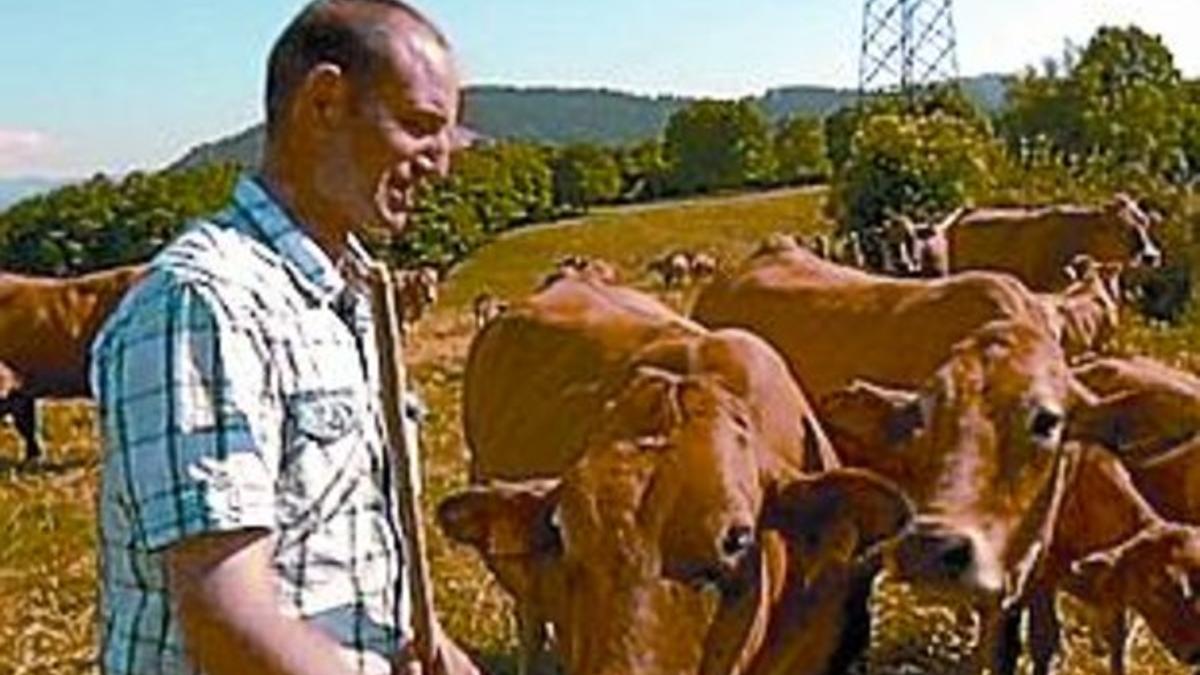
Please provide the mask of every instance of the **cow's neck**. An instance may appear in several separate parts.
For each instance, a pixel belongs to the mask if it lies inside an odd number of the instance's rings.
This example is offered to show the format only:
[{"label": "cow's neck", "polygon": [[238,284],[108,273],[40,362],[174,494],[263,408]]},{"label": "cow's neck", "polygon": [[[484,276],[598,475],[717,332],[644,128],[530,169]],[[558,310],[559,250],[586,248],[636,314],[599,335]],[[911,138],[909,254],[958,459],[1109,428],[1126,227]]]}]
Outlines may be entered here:
[{"label": "cow's neck", "polygon": [[1125,541],[1146,527],[1161,520],[1150,505],[1142,498],[1125,470],[1115,458],[1108,457],[1097,450],[1089,449],[1084,453],[1079,471],[1070,487],[1056,533],[1054,548],[1057,558],[1064,562],[1077,560]]}]

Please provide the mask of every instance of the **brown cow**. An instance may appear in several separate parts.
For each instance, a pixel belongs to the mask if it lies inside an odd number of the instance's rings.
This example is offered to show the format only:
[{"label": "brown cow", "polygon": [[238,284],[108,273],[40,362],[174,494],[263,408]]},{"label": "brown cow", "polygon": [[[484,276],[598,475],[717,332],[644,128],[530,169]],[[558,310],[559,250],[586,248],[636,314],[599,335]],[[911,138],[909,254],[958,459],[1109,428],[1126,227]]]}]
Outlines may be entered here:
[{"label": "brown cow", "polygon": [[[1058,648],[1060,631],[1054,599],[1055,589],[1062,588],[1089,604],[1099,633],[1108,643],[1111,672],[1123,675],[1127,634],[1126,607],[1136,610],[1167,649],[1183,662],[1194,665],[1200,662],[1200,602],[1193,589],[1200,589],[1200,529],[1165,520],[1143,497],[1127,469],[1115,457],[1097,447],[1086,447],[1068,485],[1049,555],[1030,599],[1030,649],[1036,674],[1045,675]],[[1010,665],[1014,665],[1020,646],[1018,638],[1011,644]],[[1019,612],[1012,613],[1008,620],[1019,621]]]},{"label": "brown cow", "polygon": [[1046,321],[1040,304],[1014,279],[1005,275],[976,272],[935,280],[905,280],[875,275],[825,261],[797,246],[779,242],[761,248],[738,273],[717,280],[702,291],[691,314],[709,327],[737,326],[759,333],[784,354],[808,394],[819,397],[863,377],[890,386],[914,387],[925,380],[949,355],[951,346],[990,321],[1013,318]]},{"label": "brown cow", "polygon": [[1200,599],[1191,591],[1200,580],[1200,549],[1195,528],[1172,523],[1200,524],[1200,386],[1198,378],[1143,357],[1101,359],[1073,371],[1076,379],[1101,398],[1072,422],[1076,434],[1120,451],[1122,465],[1094,449],[1068,492],[1067,506],[1057,532],[1047,578],[1031,601],[1031,647],[1037,672],[1044,672],[1058,647],[1058,623],[1053,604],[1053,590],[1056,582],[1091,605],[1110,650],[1110,663],[1115,673],[1123,672],[1126,634],[1125,607],[1131,607],[1142,615],[1156,636],[1178,658],[1192,665],[1200,664]]},{"label": "brown cow", "polygon": [[410,336],[416,324],[437,301],[440,275],[436,268],[429,266],[422,266],[414,269],[398,270],[395,275],[396,285],[396,297],[402,321],[402,335],[406,338]]},{"label": "brown cow", "polygon": [[[821,418],[834,446],[849,465],[868,467],[893,480],[913,499],[918,511],[916,529],[897,545],[893,561],[900,576],[968,599],[979,612],[985,631],[979,647],[980,666],[1003,667],[1011,623],[1004,620],[1006,610],[1026,601],[1049,545],[1073,452],[1065,443],[1068,415],[1080,415],[1104,429],[1103,407],[1076,389],[1058,344],[1042,330],[1021,322],[996,322],[981,329],[953,348],[951,357],[925,385],[915,391],[888,389],[862,381],[820,400]],[[1077,429],[1081,438],[1094,436],[1089,427]]]},{"label": "brown cow", "polygon": [[718,271],[718,262],[714,256],[705,252],[695,252],[690,255],[689,264],[689,275],[693,281],[699,281],[707,279],[713,276]]},{"label": "brown cow", "polygon": [[482,292],[476,295],[472,303],[472,313],[475,331],[481,330],[485,325],[508,309],[508,303],[491,292]]},{"label": "brown cow", "polygon": [[894,217],[886,223],[883,231],[884,249],[884,271],[894,275],[923,278],[943,277],[949,275],[949,254],[945,231],[949,224],[958,219],[964,210],[959,208],[937,223],[916,223],[904,216]]},{"label": "brown cow", "polygon": [[1067,268],[1072,278],[1070,285],[1060,292],[1037,294],[1045,306],[1069,360],[1074,361],[1091,357],[1105,350],[1119,327],[1119,299],[1118,280],[1122,266],[1111,263],[1097,263],[1084,255]]},{"label": "brown cow", "polygon": [[[980,649],[980,659],[1000,658],[1000,609],[1020,600],[1046,548],[1066,464],[1059,445],[1065,414],[1073,410],[1102,428],[1109,410],[1077,396],[1063,355],[1035,298],[1012,277],[977,272],[927,282],[887,279],[831,265],[796,247],[775,247],[752,259],[741,273],[715,283],[701,294],[693,314],[709,326],[742,326],[760,333],[781,350],[805,390],[820,398],[821,417],[847,462],[871,467],[899,483],[919,506],[918,531],[898,546],[897,568],[910,577],[971,595],[991,632]],[[843,390],[861,377],[920,392],[896,392],[862,384]],[[885,449],[902,441],[905,450],[893,453]]]},{"label": "brown cow", "polygon": [[10,392],[0,403],[0,414],[12,414],[16,429],[26,443],[26,459],[32,462],[43,457],[36,431],[36,399],[42,397],[77,397],[90,395],[87,366],[90,343],[103,320],[110,314],[130,286],[143,276],[145,267],[138,265],[114,268],[77,277],[64,279],[0,273],[0,354],[0,360],[7,368],[6,387]]},{"label": "brown cow", "polygon": [[857,231],[849,231],[839,238],[839,245],[834,255],[826,259],[859,269],[866,268],[867,263],[862,241],[861,234]]},{"label": "brown cow", "polygon": [[675,251],[666,254],[652,261],[646,268],[651,272],[658,275],[664,288],[669,289],[682,287],[687,283],[690,272],[690,258],[685,252]]},{"label": "brown cow", "polygon": [[1200,434],[1200,378],[1146,357],[1108,357],[1094,360],[1076,367],[1073,372],[1076,379],[1092,392],[1104,398],[1104,405],[1110,409],[1108,417],[1112,426],[1103,432],[1107,443],[1116,448],[1123,459],[1135,463],[1158,457]]},{"label": "brown cow", "polygon": [[832,247],[828,235],[822,233],[812,234],[812,237],[805,238],[800,235],[796,235],[796,243],[807,248],[816,255],[822,259],[829,260],[833,258]]},{"label": "brown cow", "polygon": [[888,275],[904,277],[917,277],[919,270],[916,256],[916,224],[906,216],[896,215],[887,219],[875,233],[876,242],[879,248],[880,258],[880,271]]},{"label": "brown cow", "polygon": [[1162,254],[1151,235],[1151,219],[1128,196],[1118,195],[1110,204],[1100,207],[1054,206],[1034,209],[1012,208],[967,210],[946,227],[950,271],[985,269],[1012,273],[1034,290],[1046,292],[1060,290],[1064,285],[1061,271],[1076,255],[1086,254],[1098,261],[1137,265],[1154,266],[1161,262]]},{"label": "brown cow", "polygon": [[620,275],[615,266],[603,259],[577,255],[569,255],[562,258],[556,263],[555,270],[544,277],[538,286],[538,290],[545,288],[565,277],[572,276],[589,276],[604,283],[615,284],[620,283]]},{"label": "brown cow", "polygon": [[516,597],[524,663],[528,664],[545,620],[554,626],[559,657],[572,675],[821,672],[837,654],[843,611],[852,611],[856,559],[906,524],[908,508],[900,494],[867,473],[832,468],[837,460],[781,358],[758,337],[736,330],[707,332],[646,295],[586,278],[564,278],[488,324],[473,342],[465,375],[464,420],[473,480],[508,480],[476,484],[441,503],[439,519],[450,537],[476,547],[502,585]]}]

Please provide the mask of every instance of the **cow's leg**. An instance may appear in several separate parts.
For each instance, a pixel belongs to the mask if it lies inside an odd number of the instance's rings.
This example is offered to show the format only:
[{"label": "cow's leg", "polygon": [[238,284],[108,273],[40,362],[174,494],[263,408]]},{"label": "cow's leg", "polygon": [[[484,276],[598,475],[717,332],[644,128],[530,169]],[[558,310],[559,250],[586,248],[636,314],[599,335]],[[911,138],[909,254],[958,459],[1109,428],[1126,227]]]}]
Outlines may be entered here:
[{"label": "cow's leg", "polygon": [[25,459],[27,463],[39,462],[43,457],[42,449],[39,442],[36,431],[36,399],[32,396],[18,391],[10,397],[8,409],[12,414],[15,428],[25,443]]},{"label": "cow's leg", "polygon": [[1125,655],[1128,633],[1128,617],[1123,606],[1110,611],[1106,610],[1099,614],[1100,619],[1099,624],[1100,633],[1107,646],[1109,653],[1110,672],[1114,675],[1125,675]]},{"label": "cow's leg", "polygon": [[1011,675],[1015,672],[1018,658],[1021,651],[1020,620],[1025,607],[1021,606],[1004,612],[998,607],[991,607],[980,611],[980,638],[976,655],[978,673],[989,671],[995,675]]},{"label": "cow's leg", "polygon": [[870,601],[874,580],[880,568],[880,564],[874,561],[864,564],[854,572],[849,582],[847,595],[843,607],[843,623],[840,641],[830,659],[827,673],[833,675],[848,672],[850,668],[869,649],[871,636],[871,624]]},{"label": "cow's leg", "polygon": [[1029,643],[1033,666],[1032,675],[1048,675],[1053,659],[1060,649],[1061,627],[1055,605],[1055,597],[1053,591],[1039,591],[1034,594],[1030,604]]},{"label": "cow's leg", "polygon": [[555,672],[556,660],[548,649],[548,639],[547,624],[545,618],[532,601],[518,599],[515,607],[518,635],[518,662],[517,667],[519,675],[542,675]]},{"label": "cow's leg", "polygon": [[1022,650],[1022,642],[1020,632],[1020,626],[1023,609],[1019,608],[1002,614],[999,626],[1000,630],[994,652],[994,667],[993,672],[997,675],[1013,675],[1016,671],[1018,660]]}]

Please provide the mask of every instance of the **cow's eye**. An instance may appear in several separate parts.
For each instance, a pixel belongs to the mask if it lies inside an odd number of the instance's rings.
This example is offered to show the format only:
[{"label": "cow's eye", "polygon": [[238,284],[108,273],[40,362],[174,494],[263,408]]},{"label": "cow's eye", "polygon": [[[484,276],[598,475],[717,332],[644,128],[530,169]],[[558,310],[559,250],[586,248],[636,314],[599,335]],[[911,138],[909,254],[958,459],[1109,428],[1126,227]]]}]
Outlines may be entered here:
[{"label": "cow's eye", "polygon": [[1062,426],[1063,416],[1059,413],[1049,409],[1039,407],[1031,417],[1029,430],[1032,436],[1039,441],[1050,442],[1056,440]]}]

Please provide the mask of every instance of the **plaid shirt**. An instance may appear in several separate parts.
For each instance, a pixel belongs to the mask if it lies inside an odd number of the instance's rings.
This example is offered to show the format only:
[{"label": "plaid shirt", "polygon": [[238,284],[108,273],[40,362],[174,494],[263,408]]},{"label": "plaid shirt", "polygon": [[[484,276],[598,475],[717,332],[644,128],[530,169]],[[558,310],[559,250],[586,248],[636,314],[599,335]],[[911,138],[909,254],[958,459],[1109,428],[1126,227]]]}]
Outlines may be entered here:
[{"label": "plaid shirt", "polygon": [[[105,449],[100,500],[102,670],[109,675],[197,672],[186,660],[165,577],[163,550],[182,539],[200,534],[262,528],[274,533],[273,561],[282,611],[321,628],[342,645],[347,662],[360,673],[389,673],[388,659],[405,641],[409,624],[392,461],[385,449],[370,304],[364,292],[347,284],[321,249],[303,233],[253,179],[241,178],[229,207],[209,220],[196,222],[156,257],[145,280],[128,294],[97,336],[92,348],[92,386],[99,403]],[[350,253],[365,256],[354,241]],[[417,433],[410,416],[406,433]]]}]

